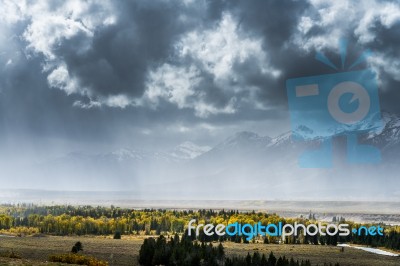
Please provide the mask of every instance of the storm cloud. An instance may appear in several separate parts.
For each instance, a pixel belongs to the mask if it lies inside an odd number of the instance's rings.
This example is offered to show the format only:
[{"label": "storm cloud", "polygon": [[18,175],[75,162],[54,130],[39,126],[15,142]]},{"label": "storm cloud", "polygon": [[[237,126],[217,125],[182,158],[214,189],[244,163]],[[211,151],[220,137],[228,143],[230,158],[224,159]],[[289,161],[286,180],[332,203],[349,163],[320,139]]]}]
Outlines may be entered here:
[{"label": "storm cloud", "polygon": [[252,130],[264,135],[276,135],[289,129],[285,81],[289,78],[337,72],[315,59],[316,51],[323,52],[340,67],[338,41],[344,38],[348,40],[349,50],[346,64],[347,68],[365,49],[373,50],[373,56],[359,68],[370,67],[378,73],[382,109],[400,114],[399,96],[400,66],[398,58],[400,41],[400,5],[394,1],[333,1],[321,0],[299,1],[140,1],[18,1],[0,0],[0,85],[0,134],[4,157],[20,156],[17,147],[24,150],[29,162],[30,152],[57,155],[75,150],[107,150],[123,146],[147,148],[172,146],[188,139],[202,144],[214,144],[237,131]]}]

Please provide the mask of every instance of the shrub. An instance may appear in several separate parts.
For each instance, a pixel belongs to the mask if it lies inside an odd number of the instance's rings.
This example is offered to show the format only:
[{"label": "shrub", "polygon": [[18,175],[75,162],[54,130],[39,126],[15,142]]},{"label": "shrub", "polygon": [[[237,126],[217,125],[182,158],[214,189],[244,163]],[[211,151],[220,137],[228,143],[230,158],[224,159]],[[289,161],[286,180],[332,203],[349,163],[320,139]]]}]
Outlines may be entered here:
[{"label": "shrub", "polygon": [[76,242],[74,246],[72,248],[71,252],[74,253],[78,253],[79,251],[83,251],[83,246],[81,242],[79,241],[77,242]]},{"label": "shrub", "polygon": [[108,266],[108,262],[101,260],[99,260],[93,257],[89,256],[88,256],[69,253],[67,254],[60,254],[50,255],[49,257],[49,261],[52,262],[57,262],[70,264],[74,264],[92,266]]},{"label": "shrub", "polygon": [[10,258],[17,259],[21,259],[21,256],[13,251],[12,249],[11,251],[3,252],[5,253],[0,253],[0,257]]},{"label": "shrub", "polygon": [[0,234],[11,234],[21,236],[30,235],[34,235],[40,233],[40,232],[39,228],[35,227],[34,227],[19,226],[15,227],[5,230],[4,229],[0,230]]}]

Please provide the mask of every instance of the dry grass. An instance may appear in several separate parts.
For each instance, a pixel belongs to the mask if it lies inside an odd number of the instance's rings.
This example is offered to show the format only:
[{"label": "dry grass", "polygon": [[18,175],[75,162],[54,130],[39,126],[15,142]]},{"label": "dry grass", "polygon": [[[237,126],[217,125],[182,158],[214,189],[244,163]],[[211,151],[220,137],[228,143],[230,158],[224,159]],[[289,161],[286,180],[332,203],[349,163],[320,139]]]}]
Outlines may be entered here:
[{"label": "dry grass", "polygon": [[49,255],[69,252],[74,244],[78,241],[82,242],[84,250],[82,254],[94,256],[96,258],[108,261],[112,265],[137,265],[137,256],[143,240],[139,238],[133,239],[127,239],[115,240],[111,238],[89,237],[65,237],[48,236],[44,237],[28,237],[2,238],[0,244],[0,251],[10,250],[12,249],[19,254],[25,259],[31,259],[39,261],[44,261],[48,260]]},{"label": "dry grass", "polygon": [[[137,260],[138,253],[144,237],[124,237],[120,240],[115,240],[111,237],[65,237],[47,236],[45,237],[30,237],[0,238],[0,252],[7,251],[12,249],[21,256],[24,260],[13,260],[5,258],[0,258],[0,265],[60,265],[62,264],[46,263],[48,258],[51,254],[68,252],[77,241],[81,241],[83,245],[84,250],[83,254],[90,255],[100,259],[108,261],[110,265],[127,265],[131,266],[138,265]],[[400,257],[390,257],[368,253],[364,251],[348,248],[342,253],[338,247],[326,246],[302,245],[254,244],[239,244],[228,242],[224,243],[226,255],[245,255],[249,252],[252,253],[256,251],[267,255],[272,251],[275,255],[280,256],[292,257],[296,260],[306,259],[310,259],[313,265],[323,265],[324,262],[339,262],[341,266],[351,265],[358,266],[383,266],[400,265]]]},{"label": "dry grass", "polygon": [[[51,266],[66,265],[64,264],[55,263],[49,262],[43,262],[34,260],[20,259],[16,259],[4,258],[0,257],[0,264],[1,266],[5,265],[10,266]],[[72,266],[74,265],[70,265],[68,266]]]}]

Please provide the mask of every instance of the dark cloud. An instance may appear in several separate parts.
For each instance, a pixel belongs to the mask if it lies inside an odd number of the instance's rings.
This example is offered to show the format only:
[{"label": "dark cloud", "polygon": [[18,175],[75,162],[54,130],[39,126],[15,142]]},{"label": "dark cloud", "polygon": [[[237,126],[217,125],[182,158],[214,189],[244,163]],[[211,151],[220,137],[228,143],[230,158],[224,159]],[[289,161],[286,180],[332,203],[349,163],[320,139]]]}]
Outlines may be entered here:
[{"label": "dark cloud", "polygon": [[[139,143],[142,136],[141,130],[184,124],[191,129],[205,122],[218,128],[228,124],[240,128],[246,121],[260,121],[280,119],[287,108],[285,82],[289,78],[336,72],[314,59],[316,49],[321,48],[335,63],[339,63],[339,56],[332,43],[324,42],[335,30],[339,30],[343,37],[347,37],[352,45],[348,59],[353,61],[363,49],[371,48],[383,61],[376,66],[380,73],[382,88],[382,108],[400,111],[397,106],[399,78],[392,76],[398,69],[399,22],[385,23],[385,16],[379,13],[370,25],[361,27],[360,22],[368,8],[360,4],[360,11],[347,21],[337,21],[337,28],[323,21],[327,18],[317,5],[303,1],[204,1],[187,3],[180,1],[158,1],[110,2],[108,6],[104,4],[89,4],[75,15],[67,9],[62,1],[43,8],[43,14],[31,14],[28,9],[18,22],[2,22],[17,38],[8,44],[20,53],[20,60],[16,60],[9,66],[1,68],[1,122],[3,126],[3,135],[18,130],[21,134],[43,136],[49,135],[86,141],[128,139],[131,134]],[[172,79],[178,80],[190,74],[199,79],[197,83],[189,80],[190,86],[181,88],[181,83],[171,81],[169,87],[161,85],[155,97],[147,95],[149,84],[149,73],[163,70],[167,64],[170,68],[166,75],[180,73]],[[69,77],[55,76],[61,83],[49,82],[49,77],[53,71],[64,66]],[[310,18],[310,28],[302,32],[298,29],[304,18]],[[109,101],[121,101],[110,97],[124,95],[126,103],[114,104]],[[333,12],[340,8],[326,2],[323,7]],[[223,65],[223,54],[232,56],[230,64]],[[49,19],[53,13],[65,19],[55,22]],[[8,51],[0,63],[6,65],[10,56]],[[74,89],[68,91],[64,85],[74,83]],[[31,26],[40,20],[44,22],[37,27]],[[372,34],[373,39],[363,40],[368,34]],[[182,46],[190,51],[184,55]],[[48,33],[41,27],[52,28]],[[190,67],[195,69],[191,74]]]},{"label": "dark cloud", "polygon": [[[62,42],[55,52],[56,55],[64,60],[71,76],[78,79],[79,86],[88,88],[93,96],[107,96],[121,93],[140,98],[144,91],[146,74],[150,67],[161,63],[168,59],[173,50],[173,44],[181,34],[200,24],[194,11],[186,8],[177,1],[169,2],[160,1],[152,2],[143,1],[139,2],[121,2],[116,4],[117,23],[100,27],[95,30],[90,48],[83,52],[75,48],[80,47],[81,36],[78,35]],[[185,22],[179,20],[179,15],[186,15]]]}]

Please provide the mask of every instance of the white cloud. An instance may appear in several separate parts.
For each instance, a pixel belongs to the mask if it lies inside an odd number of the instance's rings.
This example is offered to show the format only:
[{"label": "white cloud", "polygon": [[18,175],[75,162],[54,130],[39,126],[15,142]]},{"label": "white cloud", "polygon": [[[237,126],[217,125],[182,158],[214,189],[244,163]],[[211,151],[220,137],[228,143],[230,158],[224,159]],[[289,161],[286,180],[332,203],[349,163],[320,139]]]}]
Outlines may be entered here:
[{"label": "white cloud", "polygon": [[81,101],[77,100],[79,101],[75,101],[73,104],[74,107],[78,107],[84,109],[88,109],[96,107],[100,107],[101,105],[101,103],[96,101],[90,100],[90,102],[89,103],[85,103]]},{"label": "white cloud", "polygon": [[[385,29],[389,29],[397,23],[400,23],[400,4],[393,2],[389,2],[375,0],[355,1],[340,1],[318,0],[311,0],[312,8],[319,15],[310,17],[311,12],[307,12],[304,16],[300,18],[296,33],[292,37],[293,43],[306,51],[319,50],[323,48],[338,49],[338,40],[352,33],[356,38],[360,46],[367,45],[373,42],[379,41],[377,35],[379,31],[376,28],[377,24]],[[397,59],[387,55],[385,51],[373,51],[373,56],[368,61],[378,74],[380,68],[397,80],[400,81],[400,66]],[[323,30],[317,34],[309,34],[314,26]]]},{"label": "white cloud", "polygon": [[186,98],[195,95],[194,87],[198,85],[200,81],[199,72],[195,66],[187,67],[179,67],[168,64],[163,64],[162,66],[149,73],[149,81],[147,90],[145,92],[144,99],[150,102],[154,106],[158,104],[159,98],[163,98],[175,104],[180,108],[190,107],[190,105]]},{"label": "white cloud", "polygon": [[90,39],[94,34],[89,30],[80,22],[57,15],[51,14],[42,18],[34,20],[28,27],[23,36],[24,38],[29,44],[27,48],[37,53],[41,53],[45,56],[47,60],[52,61],[57,59],[53,52],[62,41],[64,39],[69,39],[83,32],[81,39],[85,37],[86,42],[82,42],[80,46],[75,48],[83,50],[90,48]]},{"label": "white cloud", "polygon": [[88,96],[89,102],[77,101],[74,102],[73,106],[78,107],[85,109],[87,109],[104,106],[121,108],[122,109],[132,105],[138,105],[128,97],[125,95],[120,94],[118,95],[114,95],[105,97],[101,97],[95,100],[92,97]]},{"label": "white cloud", "polygon": [[[85,1],[73,0],[61,2],[55,7],[51,1],[18,1],[0,0],[1,11],[4,15],[0,20],[8,25],[21,21],[25,21],[29,23],[21,37],[28,43],[26,49],[28,55],[33,56],[37,54],[42,54],[46,60],[42,70],[48,74],[47,79],[50,87],[61,89],[68,94],[80,94],[86,96],[90,96],[89,90],[81,86],[78,80],[72,76],[62,58],[56,55],[54,51],[57,50],[64,40],[79,36],[79,45],[73,49],[78,49],[82,52],[90,48],[94,30],[103,25],[108,25],[115,23],[116,19],[113,13],[112,5],[110,1]],[[121,97],[117,96],[115,98],[105,99],[106,105],[113,106],[124,106],[125,102]],[[88,104],[83,104],[79,101],[74,105],[87,108],[98,106],[100,102],[95,102]],[[98,10],[96,13],[91,13],[94,8]]]},{"label": "white cloud", "polygon": [[60,63],[56,68],[51,71],[47,78],[50,87],[57,88],[58,88],[64,91],[69,95],[73,93],[77,93],[79,90],[78,81],[75,79],[70,77],[69,73],[65,64]]},{"label": "white cloud", "polygon": [[0,15],[0,22],[6,23],[8,24],[15,23],[23,19],[24,19],[23,13],[20,6],[16,1],[8,0],[4,0],[0,1],[0,11],[2,15],[1,17]]},{"label": "white cloud", "polygon": [[[252,91],[257,90],[257,88],[238,83],[238,77],[241,73],[236,73],[233,68],[234,64],[239,64],[243,63],[247,60],[252,60],[252,63],[259,69],[261,73],[275,77],[279,76],[280,71],[271,67],[269,64],[267,55],[263,50],[261,38],[253,38],[241,36],[238,31],[238,23],[229,13],[225,13],[220,21],[214,28],[207,30],[197,30],[190,32],[184,36],[177,42],[176,47],[178,55],[178,60],[185,62],[185,66],[174,66],[168,63],[164,64],[150,72],[148,86],[145,94],[145,98],[152,103],[155,108],[161,98],[175,104],[180,108],[189,108],[194,109],[196,115],[202,117],[206,117],[212,114],[219,114],[223,113],[228,114],[235,113],[238,100],[236,94],[246,90],[250,91],[249,95],[253,95]],[[200,86],[202,79],[202,72],[214,77],[213,81],[218,88],[230,97],[226,105],[221,107],[217,107],[211,103],[207,102],[205,93]],[[186,58],[191,58],[191,65],[187,66]],[[231,85],[234,81],[238,85]],[[240,99],[240,101],[245,101],[249,99]]]},{"label": "white cloud", "polygon": [[[238,73],[236,66],[250,62],[253,72],[273,78],[280,77],[281,71],[270,65],[268,51],[261,36],[250,35],[240,29],[238,20],[230,12],[224,12],[219,21],[209,28],[200,27],[185,34],[176,40],[174,53],[170,55],[171,59],[148,71],[144,94],[139,99],[117,90],[114,95],[100,96],[82,85],[79,79],[73,75],[63,58],[58,52],[64,41],[77,37],[79,43],[73,48],[83,53],[90,49],[97,29],[118,23],[118,18],[113,1],[85,1],[73,0],[61,2],[57,7],[50,1],[20,1],[0,0],[0,8],[4,16],[0,17],[0,22],[10,24],[25,21],[28,25],[21,37],[28,43],[27,50],[30,55],[42,54],[46,60],[43,69],[46,74],[49,86],[63,90],[67,95],[76,94],[89,98],[91,102],[77,101],[73,105],[84,108],[103,106],[122,108],[132,105],[148,105],[155,108],[164,100],[182,109],[192,109],[197,116],[204,117],[215,114],[228,114],[235,113],[241,105],[252,105],[253,108],[265,110],[269,108],[255,98],[260,89],[255,85],[248,85],[242,73]],[[353,2],[344,1],[310,0],[312,7],[300,17],[296,33],[291,38],[292,44],[307,51],[324,48],[337,48],[337,41],[347,33],[355,34],[361,44],[365,44],[376,39],[376,30],[372,26],[378,22],[388,29],[400,21],[400,7],[397,3],[372,0]],[[381,54],[377,54],[378,59],[370,61],[396,76],[400,69],[399,65],[394,59],[385,57]],[[209,91],[201,87],[206,76],[215,88],[206,88],[210,90],[216,89],[214,100],[219,97],[224,99],[216,103],[210,102]],[[189,19],[183,14],[178,19],[185,21]],[[311,31],[316,27],[322,30],[316,34]],[[185,5],[193,5],[192,1],[186,1]]]},{"label": "white cloud", "polygon": [[[340,0],[336,1],[322,0],[311,0],[312,9],[319,15],[310,17],[310,12],[308,12],[300,18],[300,22],[297,28],[297,33],[292,37],[295,43],[306,50],[325,47],[333,48],[337,46],[337,40],[349,33],[354,33],[360,43],[363,44],[373,41],[376,35],[376,31],[373,26],[378,22],[388,29],[400,21],[400,8],[398,4],[391,2],[373,0],[355,1],[350,1]],[[324,33],[320,34],[314,34],[311,37],[306,35],[313,27],[318,27],[322,28]]]},{"label": "white cloud", "polygon": [[262,47],[262,38],[252,38],[240,36],[238,32],[238,22],[228,13],[224,13],[217,28],[205,31],[199,30],[191,32],[184,37],[178,44],[181,57],[190,56],[199,60],[207,71],[214,74],[217,80],[225,80],[233,77],[237,73],[233,73],[232,67],[235,62],[241,63],[250,58],[254,59],[254,64],[261,68],[264,73],[273,73],[278,76],[279,71],[269,66],[267,56]]},{"label": "white cloud", "polygon": [[102,102],[106,104],[107,106],[111,107],[115,107],[124,108],[130,105],[132,105],[132,100],[130,100],[126,95],[118,94],[120,95],[115,95],[106,97]]},{"label": "white cloud", "polygon": [[[264,50],[262,38],[248,37],[239,31],[237,22],[230,13],[224,13],[221,19],[210,29],[196,29],[184,35],[175,43],[176,58],[174,63],[165,63],[154,69],[149,70],[147,77],[148,81],[142,98],[133,98],[127,94],[118,94],[106,96],[96,95],[94,91],[84,86],[77,77],[73,75],[63,57],[58,52],[65,41],[76,38],[78,43],[75,48],[77,54],[84,53],[90,49],[96,30],[100,27],[108,26],[117,22],[116,12],[111,1],[83,1],[73,0],[62,2],[57,7],[50,1],[31,2],[27,1],[14,2],[7,0],[0,0],[4,3],[3,8],[7,16],[2,19],[8,23],[15,23],[22,20],[27,22],[27,26],[21,37],[28,43],[26,49],[31,57],[39,54],[43,55],[45,59],[42,70],[46,73],[49,86],[65,91],[67,95],[78,94],[90,99],[89,104],[85,101],[75,101],[74,106],[85,108],[90,108],[104,105],[111,107],[124,108],[130,105],[149,105],[156,109],[161,99],[171,103],[182,109],[186,108],[193,109],[197,116],[206,117],[211,114],[230,113],[236,113],[238,102],[249,102],[248,98],[237,97],[242,91],[247,91],[247,97],[254,97],[254,91],[260,89],[253,86],[248,86],[240,80],[240,74],[234,70],[234,64],[242,64],[249,60],[260,73],[275,77],[279,76],[280,71],[270,66],[267,55]],[[206,89],[201,87],[201,83],[205,74],[213,78],[212,82],[225,98],[223,105],[208,102]],[[191,58],[190,64],[185,63],[185,58]],[[191,5],[189,0],[186,4]]]}]

